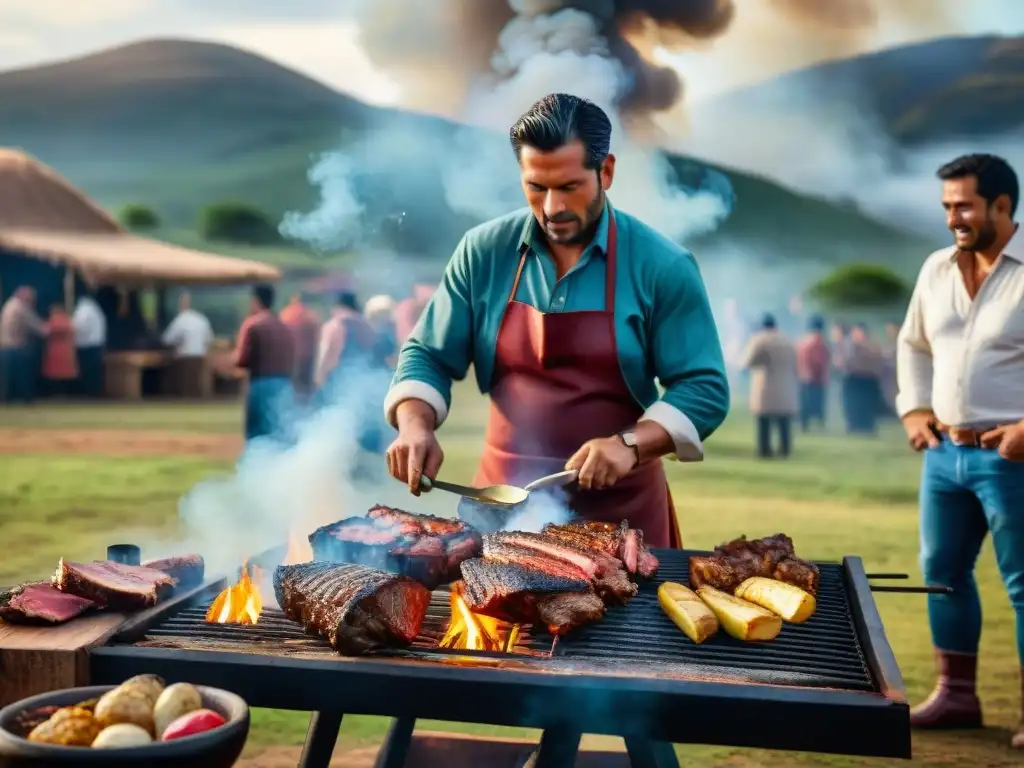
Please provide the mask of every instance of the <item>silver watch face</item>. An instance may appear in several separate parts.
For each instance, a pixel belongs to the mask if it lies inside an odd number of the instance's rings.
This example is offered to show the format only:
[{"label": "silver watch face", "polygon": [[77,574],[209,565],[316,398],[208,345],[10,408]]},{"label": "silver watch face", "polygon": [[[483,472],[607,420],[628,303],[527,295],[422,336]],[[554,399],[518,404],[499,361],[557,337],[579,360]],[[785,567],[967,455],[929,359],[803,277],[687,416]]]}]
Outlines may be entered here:
[{"label": "silver watch face", "polygon": [[631,447],[636,447],[636,440],[635,433],[631,431],[620,433],[620,436],[626,446]]}]

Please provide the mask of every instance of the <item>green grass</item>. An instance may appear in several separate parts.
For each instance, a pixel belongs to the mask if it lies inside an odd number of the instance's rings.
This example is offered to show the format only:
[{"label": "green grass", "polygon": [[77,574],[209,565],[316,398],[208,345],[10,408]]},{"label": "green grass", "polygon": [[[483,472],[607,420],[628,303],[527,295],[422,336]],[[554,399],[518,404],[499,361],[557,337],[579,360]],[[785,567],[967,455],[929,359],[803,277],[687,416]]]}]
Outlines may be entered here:
[{"label": "green grass", "polygon": [[[869,570],[906,572],[918,584],[916,506],[919,458],[908,451],[895,425],[887,426],[879,440],[853,439],[838,435],[797,437],[795,456],[787,463],[754,460],[750,417],[737,411],[709,443],[707,460],[698,465],[669,464],[669,472],[687,546],[704,548],[744,533],[753,537],[783,530],[793,536],[801,554],[818,559],[834,559],[850,553],[862,556]],[[113,459],[98,456],[0,455],[0,517],[7,555],[0,563],[0,583],[47,574],[58,556],[92,557],[112,538],[143,529],[174,531],[177,498],[205,474],[224,470],[227,464],[180,456]],[[1016,723],[1020,707],[1013,617],[987,544],[979,563],[978,578],[985,605],[981,691],[990,728],[975,733],[915,735],[915,759],[909,765],[932,766],[975,765],[998,766],[1019,765],[1019,757],[1008,748],[1009,730]],[[182,407],[158,405],[12,409],[0,412],[0,424],[19,428],[235,431],[240,428],[240,408],[223,404]],[[876,599],[913,702],[926,695],[932,681],[932,662],[924,596],[876,594]],[[447,457],[445,475],[456,481],[469,481],[481,441],[485,403],[462,384],[456,394],[457,407],[440,434]],[[680,751],[694,766],[817,765],[842,766],[883,766],[888,761],[689,746]],[[260,710],[255,713],[251,746],[301,744],[308,719],[305,713]],[[388,722],[378,718],[346,717],[340,744],[351,746],[379,741]],[[526,735],[532,732],[455,724],[422,723],[424,729]]]}]

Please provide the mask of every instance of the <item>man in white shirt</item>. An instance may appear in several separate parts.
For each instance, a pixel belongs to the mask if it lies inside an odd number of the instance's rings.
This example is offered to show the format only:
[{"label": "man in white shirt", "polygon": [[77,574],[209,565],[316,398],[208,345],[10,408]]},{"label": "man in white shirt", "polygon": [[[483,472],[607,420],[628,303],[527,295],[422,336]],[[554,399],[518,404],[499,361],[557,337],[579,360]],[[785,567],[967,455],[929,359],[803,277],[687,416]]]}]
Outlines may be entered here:
[{"label": "man in white shirt", "polygon": [[91,398],[101,397],[103,391],[104,371],[104,350],[107,338],[107,323],[105,315],[96,300],[86,292],[78,299],[72,318],[75,335],[75,341],[79,372],[78,390],[80,395]]},{"label": "man in white shirt", "polygon": [[[940,168],[943,207],[956,244],[932,254],[923,265],[897,343],[898,410],[913,449],[925,451],[920,498],[921,565],[927,582],[952,588],[952,593],[928,595],[929,617],[940,677],[930,698],[911,712],[911,725],[922,728],[966,728],[982,726],[982,711],[976,692],[977,656],[982,624],[980,599],[972,572],[984,538],[991,533],[998,566],[1016,614],[1017,651],[1024,672],[1024,463],[1009,461],[1008,456],[1024,437],[1024,248],[1014,218],[1019,200],[1019,182],[1012,168],[1000,157],[970,154]],[[1013,739],[1013,747],[1024,748],[1024,719]]]},{"label": "man in white shirt", "polygon": [[162,340],[165,345],[174,349],[175,357],[171,365],[171,377],[173,393],[186,397],[202,397],[206,389],[203,385],[203,378],[209,375],[206,362],[207,351],[214,338],[213,330],[209,321],[203,314],[192,308],[190,295],[185,291],[179,298],[179,313],[168,326],[163,335]]}]

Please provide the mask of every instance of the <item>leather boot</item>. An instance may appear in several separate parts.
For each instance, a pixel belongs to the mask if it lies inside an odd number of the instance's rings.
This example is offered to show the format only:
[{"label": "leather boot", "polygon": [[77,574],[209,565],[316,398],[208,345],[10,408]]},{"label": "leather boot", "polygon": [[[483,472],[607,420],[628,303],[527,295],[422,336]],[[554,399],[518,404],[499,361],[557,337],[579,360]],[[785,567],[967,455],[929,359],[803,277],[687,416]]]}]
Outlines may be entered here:
[{"label": "leather boot", "polygon": [[924,729],[961,729],[982,727],[982,714],[980,702],[976,694],[977,655],[962,654],[937,651],[938,679],[935,688],[926,701],[911,710],[910,723],[912,727]]},{"label": "leather boot", "polygon": [[1022,713],[1021,722],[1015,734],[1013,735],[1011,743],[1012,747],[1018,749],[1024,749],[1024,667],[1021,668],[1021,685]]}]

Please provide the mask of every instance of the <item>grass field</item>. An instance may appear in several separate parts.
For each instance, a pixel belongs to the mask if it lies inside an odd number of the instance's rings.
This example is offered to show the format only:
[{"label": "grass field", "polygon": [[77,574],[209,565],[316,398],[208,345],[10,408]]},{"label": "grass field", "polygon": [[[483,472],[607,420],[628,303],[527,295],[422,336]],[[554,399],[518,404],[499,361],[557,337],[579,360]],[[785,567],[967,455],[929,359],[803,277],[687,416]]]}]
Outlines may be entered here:
[{"label": "grass field", "polygon": [[[229,446],[240,429],[240,409],[234,403],[185,407],[166,405],[78,407],[74,406],[0,410],[0,514],[6,554],[0,562],[0,584],[47,574],[58,556],[95,557],[110,540],[141,529],[174,531],[177,527],[176,501],[203,476],[232,469],[231,455],[166,455],[151,447],[156,435],[202,433]],[[838,435],[798,436],[792,460],[764,462],[753,459],[752,426],[747,415],[736,412],[709,442],[707,459],[702,465],[668,466],[687,546],[704,548],[741,534],[756,536],[782,531],[789,533],[804,556],[826,560],[849,554],[861,554],[869,570],[907,572],[919,584],[915,501],[920,459],[905,448],[896,425],[888,426],[879,439],[853,439]],[[977,572],[985,603],[982,692],[989,728],[973,733],[915,735],[915,766],[1020,765],[1020,757],[1008,748],[1009,732],[1019,716],[1018,682],[1011,610],[995,569],[991,549],[986,545]],[[932,660],[923,595],[875,595],[913,703],[925,695],[932,682]],[[464,384],[455,395],[458,406],[440,434],[447,457],[444,474],[454,481],[469,481],[482,436],[484,403]],[[744,766],[773,765],[882,766],[888,761],[688,746],[679,750],[689,766]],[[258,711],[251,739],[252,746],[301,744],[308,718],[304,713]],[[346,718],[341,747],[378,741],[387,723],[378,718]],[[96,438],[71,450],[61,436],[75,432]],[[422,727],[491,733],[497,729],[431,723]],[[132,449],[132,434],[149,439],[146,452]],[[31,433],[31,447],[3,450]]]}]

